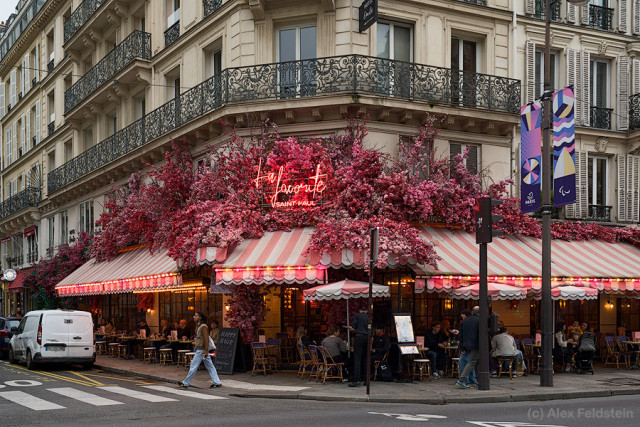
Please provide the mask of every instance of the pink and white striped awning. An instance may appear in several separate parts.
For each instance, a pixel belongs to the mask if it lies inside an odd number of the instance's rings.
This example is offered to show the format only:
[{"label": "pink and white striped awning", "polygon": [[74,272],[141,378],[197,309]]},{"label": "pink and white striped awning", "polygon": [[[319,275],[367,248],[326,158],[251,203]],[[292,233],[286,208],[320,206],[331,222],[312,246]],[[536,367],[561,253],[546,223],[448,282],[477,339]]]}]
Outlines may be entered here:
[{"label": "pink and white striped awning", "polygon": [[[320,301],[359,298],[367,298],[369,295],[369,283],[346,279],[341,281],[318,286],[308,289],[303,290],[304,301]],[[390,297],[389,287],[377,284],[372,284],[372,297]]]},{"label": "pink and white striped awning", "polygon": [[[487,283],[488,298],[492,300],[508,300],[523,299],[527,297],[527,291],[524,289],[509,285],[497,283]],[[457,299],[463,299],[467,300],[472,299],[479,300],[479,283],[474,284],[451,289],[446,295],[446,298]]]},{"label": "pink and white striped awning", "polygon": [[147,247],[143,247],[119,253],[113,260],[97,262],[95,258],[88,261],[56,285],[56,290],[60,296],[98,295],[112,293],[122,293],[138,291],[150,291],[167,290],[179,287],[183,284],[178,265],[168,254],[167,250],[162,250],[152,254]]}]

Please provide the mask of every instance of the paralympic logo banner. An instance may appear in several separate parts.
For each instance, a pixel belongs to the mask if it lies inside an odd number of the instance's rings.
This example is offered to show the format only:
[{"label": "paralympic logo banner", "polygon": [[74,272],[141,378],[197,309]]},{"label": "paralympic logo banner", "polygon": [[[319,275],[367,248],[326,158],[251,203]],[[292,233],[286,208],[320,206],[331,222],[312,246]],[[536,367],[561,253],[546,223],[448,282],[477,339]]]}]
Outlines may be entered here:
[{"label": "paralympic logo banner", "polygon": [[521,107],[521,183],[520,187],[521,191],[521,212],[525,213],[537,211],[540,207],[541,183],[541,126],[542,110],[539,102],[534,102]]},{"label": "paralympic logo banner", "polygon": [[554,206],[559,207],[576,202],[576,183],[575,152],[575,125],[574,108],[575,100],[573,90],[573,85],[553,93],[553,143],[554,175],[553,179],[554,197]]}]

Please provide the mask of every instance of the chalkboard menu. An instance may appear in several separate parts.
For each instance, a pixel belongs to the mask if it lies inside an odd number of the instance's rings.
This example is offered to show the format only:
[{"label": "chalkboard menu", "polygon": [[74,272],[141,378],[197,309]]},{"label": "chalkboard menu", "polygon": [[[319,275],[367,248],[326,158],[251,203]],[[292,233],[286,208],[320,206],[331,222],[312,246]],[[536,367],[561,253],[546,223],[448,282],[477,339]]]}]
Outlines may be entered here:
[{"label": "chalkboard menu", "polygon": [[219,374],[227,374],[231,375],[233,373],[234,365],[239,338],[239,328],[221,328],[218,343],[216,350],[216,356],[215,365],[216,369]]}]

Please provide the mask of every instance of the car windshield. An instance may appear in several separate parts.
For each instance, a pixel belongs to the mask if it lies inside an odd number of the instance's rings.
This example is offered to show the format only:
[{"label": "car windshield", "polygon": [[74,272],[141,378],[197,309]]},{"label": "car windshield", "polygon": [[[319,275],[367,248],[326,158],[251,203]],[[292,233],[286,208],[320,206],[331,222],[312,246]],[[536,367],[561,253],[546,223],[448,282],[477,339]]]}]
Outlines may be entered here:
[{"label": "car windshield", "polygon": [[20,321],[19,319],[15,320],[7,320],[8,325],[7,326],[7,330],[11,330],[11,328],[16,327],[16,329],[19,325]]}]

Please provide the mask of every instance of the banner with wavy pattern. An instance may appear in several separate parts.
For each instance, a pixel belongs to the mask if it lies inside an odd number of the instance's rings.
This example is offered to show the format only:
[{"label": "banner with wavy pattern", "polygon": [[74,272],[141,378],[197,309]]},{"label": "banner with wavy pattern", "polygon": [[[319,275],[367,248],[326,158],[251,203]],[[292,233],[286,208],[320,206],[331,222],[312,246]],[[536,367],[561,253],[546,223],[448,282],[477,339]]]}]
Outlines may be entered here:
[{"label": "banner with wavy pattern", "polygon": [[520,187],[521,193],[521,212],[525,213],[537,211],[540,207],[541,183],[541,124],[542,110],[539,102],[534,102],[521,107],[521,183]]},{"label": "banner with wavy pattern", "polygon": [[573,90],[573,85],[553,93],[553,142],[554,174],[553,178],[554,198],[553,206],[558,207],[576,202],[576,183],[575,152],[575,125],[574,108],[575,100]]}]

